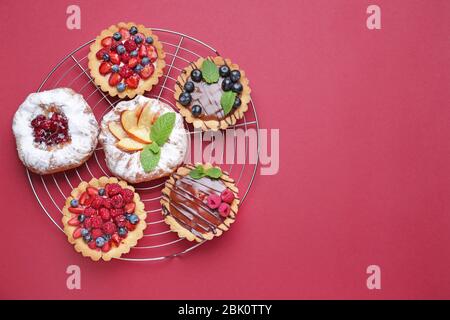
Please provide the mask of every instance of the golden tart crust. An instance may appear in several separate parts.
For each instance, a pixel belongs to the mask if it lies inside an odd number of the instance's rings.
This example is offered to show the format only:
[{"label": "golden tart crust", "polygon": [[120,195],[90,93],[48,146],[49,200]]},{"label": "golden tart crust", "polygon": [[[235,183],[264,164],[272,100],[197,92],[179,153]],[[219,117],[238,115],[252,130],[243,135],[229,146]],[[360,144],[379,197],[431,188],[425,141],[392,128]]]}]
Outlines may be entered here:
[{"label": "golden tart crust", "polygon": [[[120,98],[126,98],[124,97],[132,98],[138,95],[142,95],[146,91],[150,91],[152,87],[158,84],[160,78],[163,74],[163,70],[166,65],[165,60],[165,53],[162,44],[158,39],[157,35],[153,34],[151,30],[143,25],[130,22],[128,23],[121,22],[115,25],[111,25],[108,29],[103,30],[100,35],[96,37],[95,42],[91,45],[89,54],[88,55],[88,64],[91,76],[94,80],[95,84],[99,86],[102,91],[106,92],[111,96],[117,96]],[[147,79],[141,79],[139,82],[139,86],[135,89],[127,89],[120,93],[115,87],[110,86],[108,82],[109,76],[104,76],[100,74],[99,67],[102,61],[101,61],[96,58],[96,54],[102,47],[101,42],[103,38],[111,36],[121,28],[128,29],[133,26],[136,26],[140,33],[144,34],[146,37],[151,36],[154,40],[152,45],[157,49],[158,57],[155,63],[155,69],[152,75]]]},{"label": "golden tart crust", "polygon": [[[140,200],[140,196],[135,191],[135,189],[124,181],[120,181],[114,177],[102,177],[98,179],[93,178],[88,182],[82,181],[77,188],[73,189],[70,196],[67,199],[65,205],[62,210],[63,215],[62,222],[64,226],[64,232],[68,239],[69,243],[73,244],[76,251],[80,253],[85,257],[88,257],[95,261],[102,259],[105,261],[109,261],[113,258],[118,258],[123,254],[128,253],[132,247],[136,245],[139,239],[143,238],[143,232],[146,228],[147,224],[145,220],[147,216],[143,202]],[[129,231],[126,238],[121,240],[119,246],[113,247],[107,252],[91,249],[84,241],[82,237],[76,239],[73,237],[73,233],[77,227],[69,225],[68,222],[72,218],[72,214],[69,210],[71,199],[78,199],[83,192],[90,186],[98,188],[102,188],[107,184],[111,184],[113,183],[117,183],[124,189],[126,188],[134,192],[134,196],[133,201],[136,205],[134,213],[139,217],[139,221],[133,231]]]},{"label": "golden tart crust", "polygon": [[[174,96],[176,101],[176,105],[188,123],[192,123],[195,128],[200,128],[204,131],[212,130],[216,131],[220,129],[225,129],[237,122],[237,120],[243,118],[244,114],[248,109],[248,105],[251,99],[250,95],[251,91],[249,86],[249,82],[243,69],[242,71],[237,64],[232,63],[230,59],[225,59],[219,55],[215,57],[200,58],[195,62],[183,69],[177,80]],[[218,67],[225,64],[229,66],[231,70],[239,70],[241,74],[241,78],[240,81],[243,87],[243,91],[240,95],[241,102],[241,106],[230,113],[224,118],[220,120],[202,120],[201,118],[197,118],[192,115],[190,108],[182,105],[178,102],[180,94],[183,92],[182,88],[192,72],[196,67],[200,67],[206,59],[212,60]]]},{"label": "golden tart crust", "polygon": [[[188,176],[191,171],[196,167],[192,165],[185,165],[177,169],[179,170],[166,181],[165,186],[162,191],[162,197],[161,202],[165,223],[169,225],[171,230],[177,233],[180,238],[185,238],[190,241],[194,241],[201,242],[205,240],[211,240],[212,238],[221,236],[223,232],[228,230],[230,226],[235,220],[237,214],[240,201],[238,197],[238,189],[235,184],[233,179],[224,171],[219,179],[227,189],[231,191],[234,195],[234,199],[229,206],[230,206],[230,213],[219,225],[215,226],[215,229],[207,232],[201,233],[201,235],[197,235],[185,227],[171,214],[170,209],[171,201],[170,196],[173,191],[173,187],[177,180],[181,179],[184,177]],[[201,164],[205,170],[215,167],[207,162],[206,164]]]}]

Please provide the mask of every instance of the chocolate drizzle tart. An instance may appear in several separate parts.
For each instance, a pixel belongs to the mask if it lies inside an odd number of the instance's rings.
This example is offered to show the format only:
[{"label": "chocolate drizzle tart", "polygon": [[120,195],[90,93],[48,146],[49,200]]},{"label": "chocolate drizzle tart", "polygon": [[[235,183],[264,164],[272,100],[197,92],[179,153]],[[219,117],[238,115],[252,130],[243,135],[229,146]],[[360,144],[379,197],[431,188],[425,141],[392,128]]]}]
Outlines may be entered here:
[{"label": "chocolate drizzle tart", "polygon": [[[242,118],[248,109],[248,104],[250,101],[250,94],[251,90],[249,86],[249,82],[243,70],[241,70],[237,64],[232,63],[230,59],[225,59],[220,56],[215,57],[200,58],[196,61],[189,64],[189,66],[183,69],[176,82],[174,96],[176,100],[176,105],[188,123],[192,123],[195,128],[201,128],[203,131],[225,129],[235,124],[237,120]],[[229,67],[231,71],[235,70],[239,70],[241,76],[239,81],[242,85],[243,89],[239,96],[241,104],[238,108],[234,108],[225,116],[220,101],[224,91],[221,86],[224,78],[220,77],[217,83],[209,84],[204,81],[195,83],[195,88],[191,95],[192,99],[189,105],[184,106],[179,102],[179,98],[183,91],[183,87],[186,82],[191,80],[191,72],[196,69],[200,69],[203,63],[206,59],[210,60],[218,67],[225,65]],[[192,107],[195,105],[200,105],[203,111],[201,115],[196,118],[192,113]]]},{"label": "chocolate drizzle tart", "polygon": [[[162,191],[162,212],[165,217],[165,221],[171,228],[171,230],[177,232],[179,237],[194,241],[200,242],[220,236],[223,232],[228,230],[230,226],[235,220],[239,205],[238,190],[234,183],[234,180],[224,173],[217,179],[206,177],[195,179],[188,174],[196,167],[192,165],[185,165],[177,170],[166,182],[165,187]],[[234,195],[234,199],[230,205],[230,211],[228,216],[224,217],[216,210],[208,207],[206,199],[208,195],[213,193],[219,195],[226,189],[230,190]],[[204,170],[214,167],[210,164],[203,164]]]}]

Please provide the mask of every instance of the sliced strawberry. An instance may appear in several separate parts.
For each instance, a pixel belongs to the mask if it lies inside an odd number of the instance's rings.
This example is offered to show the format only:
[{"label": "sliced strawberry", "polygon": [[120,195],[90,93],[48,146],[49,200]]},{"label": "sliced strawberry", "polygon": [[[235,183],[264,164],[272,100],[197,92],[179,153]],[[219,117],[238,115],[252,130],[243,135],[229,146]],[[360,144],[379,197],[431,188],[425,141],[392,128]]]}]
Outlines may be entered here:
[{"label": "sliced strawberry", "polygon": [[69,212],[77,214],[80,214],[84,212],[84,208],[82,207],[70,207],[68,208]]},{"label": "sliced strawberry", "polygon": [[115,87],[122,79],[121,75],[118,73],[112,73],[110,77],[108,82],[110,86],[111,86]]},{"label": "sliced strawberry", "polygon": [[88,247],[91,249],[96,249],[96,245],[95,241],[91,241],[88,243]]},{"label": "sliced strawberry", "polygon": [[140,75],[142,79],[147,79],[152,76],[152,75],[154,72],[154,68],[153,64],[148,64],[143,68],[139,74]]},{"label": "sliced strawberry", "polygon": [[120,28],[119,32],[122,36],[123,41],[124,40],[128,40],[130,38],[130,34],[128,30],[125,28]]},{"label": "sliced strawberry", "polygon": [[120,57],[118,53],[116,52],[110,52],[109,54],[111,63],[114,64],[120,64]]},{"label": "sliced strawberry", "polygon": [[134,75],[126,79],[126,83],[128,87],[128,88],[133,89],[137,88],[139,84],[140,79],[138,75]]},{"label": "sliced strawberry", "polygon": [[152,63],[156,61],[158,57],[158,54],[156,50],[152,52],[149,55],[150,60]]},{"label": "sliced strawberry", "polygon": [[130,68],[134,68],[138,63],[138,59],[135,57],[133,57],[129,59],[128,63],[128,67]]},{"label": "sliced strawberry", "polygon": [[99,195],[98,194],[98,189],[94,187],[87,187],[86,192],[91,196]]},{"label": "sliced strawberry", "polygon": [[127,230],[132,231],[136,228],[136,225],[131,224],[128,220],[125,225],[125,228],[126,226]]},{"label": "sliced strawberry", "polygon": [[68,222],[69,225],[74,226],[78,226],[80,224],[80,220],[79,222],[78,217],[74,216],[76,217],[71,218]]},{"label": "sliced strawberry", "polygon": [[86,205],[86,201],[89,197],[87,193],[88,192],[83,192],[80,197],[79,199],[79,203],[82,205]]},{"label": "sliced strawberry", "polygon": [[108,252],[111,248],[111,246],[109,242],[107,242],[103,245],[102,250],[104,252]]},{"label": "sliced strawberry", "polygon": [[134,202],[131,202],[127,204],[124,207],[124,211],[127,213],[133,213],[135,209],[136,206]]},{"label": "sliced strawberry", "polygon": [[101,40],[101,45],[104,47],[109,47],[111,46],[113,41],[112,37],[108,36],[110,37],[106,37]]},{"label": "sliced strawberry", "polygon": [[129,53],[127,52],[126,52],[120,56],[121,61],[125,64],[127,64],[129,61],[131,57]]},{"label": "sliced strawberry", "polygon": [[147,56],[148,52],[147,47],[145,45],[141,45],[139,49],[138,53],[140,57],[144,57]]},{"label": "sliced strawberry", "polygon": [[113,242],[114,243],[117,245],[119,245],[121,240],[119,235],[117,234],[119,233],[114,233],[111,237],[111,239]]},{"label": "sliced strawberry", "polygon": [[103,55],[106,53],[108,53],[108,50],[107,50],[103,48],[101,49],[98,51],[97,50],[96,57],[97,59],[101,60],[103,59]]},{"label": "sliced strawberry", "polygon": [[81,237],[81,232],[82,228],[80,227],[76,229],[75,229],[73,233],[73,238],[75,238],[76,239]]},{"label": "sliced strawberry", "polygon": [[108,62],[102,62],[99,67],[99,71],[101,75],[105,75],[111,72],[111,67],[112,65]]},{"label": "sliced strawberry", "polygon": [[127,78],[128,78],[133,75],[133,71],[128,66],[124,65],[125,66],[122,66],[119,72],[119,73],[121,77],[126,79]]}]

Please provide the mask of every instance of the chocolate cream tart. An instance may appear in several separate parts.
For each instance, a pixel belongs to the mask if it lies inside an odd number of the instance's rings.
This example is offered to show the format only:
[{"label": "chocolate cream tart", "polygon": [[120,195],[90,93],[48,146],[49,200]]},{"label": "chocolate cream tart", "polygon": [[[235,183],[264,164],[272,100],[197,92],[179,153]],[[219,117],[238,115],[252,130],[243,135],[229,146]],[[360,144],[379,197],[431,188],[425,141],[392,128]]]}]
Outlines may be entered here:
[{"label": "chocolate cream tart", "polygon": [[223,232],[228,230],[230,226],[235,220],[239,205],[238,190],[234,183],[234,180],[226,173],[221,171],[219,167],[215,167],[210,164],[197,164],[196,166],[192,165],[186,165],[178,169],[166,182],[165,187],[162,191],[162,212],[165,218],[165,222],[171,227],[171,230],[178,233],[179,237],[194,241],[200,242],[220,236]]},{"label": "chocolate cream tart", "polygon": [[248,104],[250,101],[250,94],[251,90],[248,85],[249,82],[244,71],[240,69],[238,65],[233,63],[228,59],[218,56],[214,57],[201,58],[191,64],[182,71],[176,82],[174,96],[177,102],[176,104],[182,114],[188,123],[192,123],[195,128],[200,128],[205,131],[212,130],[226,129],[227,127],[235,124],[237,120],[242,118],[244,114],[248,109]]}]

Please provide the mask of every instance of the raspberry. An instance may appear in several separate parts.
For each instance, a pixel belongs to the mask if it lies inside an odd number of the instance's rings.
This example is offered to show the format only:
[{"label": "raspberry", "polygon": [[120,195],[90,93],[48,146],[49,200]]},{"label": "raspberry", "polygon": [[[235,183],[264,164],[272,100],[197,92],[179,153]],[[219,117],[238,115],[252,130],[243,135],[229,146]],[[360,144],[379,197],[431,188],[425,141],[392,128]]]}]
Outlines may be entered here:
[{"label": "raspberry", "polygon": [[92,237],[95,239],[102,236],[103,235],[103,231],[101,229],[95,228],[97,229],[93,229],[91,235],[92,233]]},{"label": "raspberry", "polygon": [[227,203],[223,202],[224,203],[221,203],[218,210],[220,215],[225,218],[229,216],[230,212],[230,207]]},{"label": "raspberry", "polygon": [[124,227],[126,225],[127,221],[125,216],[124,215],[120,215],[116,217],[115,216],[115,221],[117,226],[120,227]]},{"label": "raspberry", "polygon": [[85,216],[89,217],[95,214],[96,214],[96,210],[95,209],[91,207],[87,207],[84,211]]},{"label": "raspberry", "polygon": [[123,209],[112,209],[111,208],[110,213],[113,218],[119,216],[119,215],[123,215],[124,211]]},{"label": "raspberry", "polygon": [[110,198],[103,198],[102,205],[104,207],[108,209],[111,209],[112,207],[112,203]]},{"label": "raspberry", "polygon": [[118,194],[118,195],[113,196],[111,200],[112,204],[113,207],[117,209],[123,207],[124,203],[122,195]]},{"label": "raspberry", "polygon": [[222,201],[227,202],[225,203],[231,204],[235,197],[233,192],[231,190],[227,189],[226,189],[221,193],[221,197]]},{"label": "raspberry", "polygon": [[102,219],[106,221],[108,221],[110,218],[110,213],[108,209],[106,208],[102,208],[99,210],[99,214]]},{"label": "raspberry", "polygon": [[111,197],[120,193],[122,189],[119,184],[115,183],[111,183],[113,184],[107,184],[105,187],[105,189],[108,195]]},{"label": "raspberry", "polygon": [[134,196],[134,192],[129,189],[123,189],[121,193],[122,196],[125,203],[129,203],[133,201]]},{"label": "raspberry", "polygon": [[95,228],[101,228],[103,223],[101,217],[99,216],[94,216],[89,219],[91,219],[92,227]]},{"label": "raspberry", "polygon": [[208,207],[212,209],[216,209],[220,206],[221,202],[221,197],[216,194],[212,193],[214,194],[210,194],[207,199],[207,203]]},{"label": "raspberry", "polygon": [[103,226],[103,230],[105,234],[109,234],[112,235],[116,230],[116,225],[112,222],[106,222]]},{"label": "raspberry", "polygon": [[92,222],[91,218],[86,218],[84,222],[84,226],[86,229],[90,229],[92,226]]},{"label": "raspberry", "polygon": [[97,196],[94,197],[92,203],[91,202],[91,207],[93,207],[95,209],[99,209],[101,206],[103,202],[103,198],[97,195]]}]

